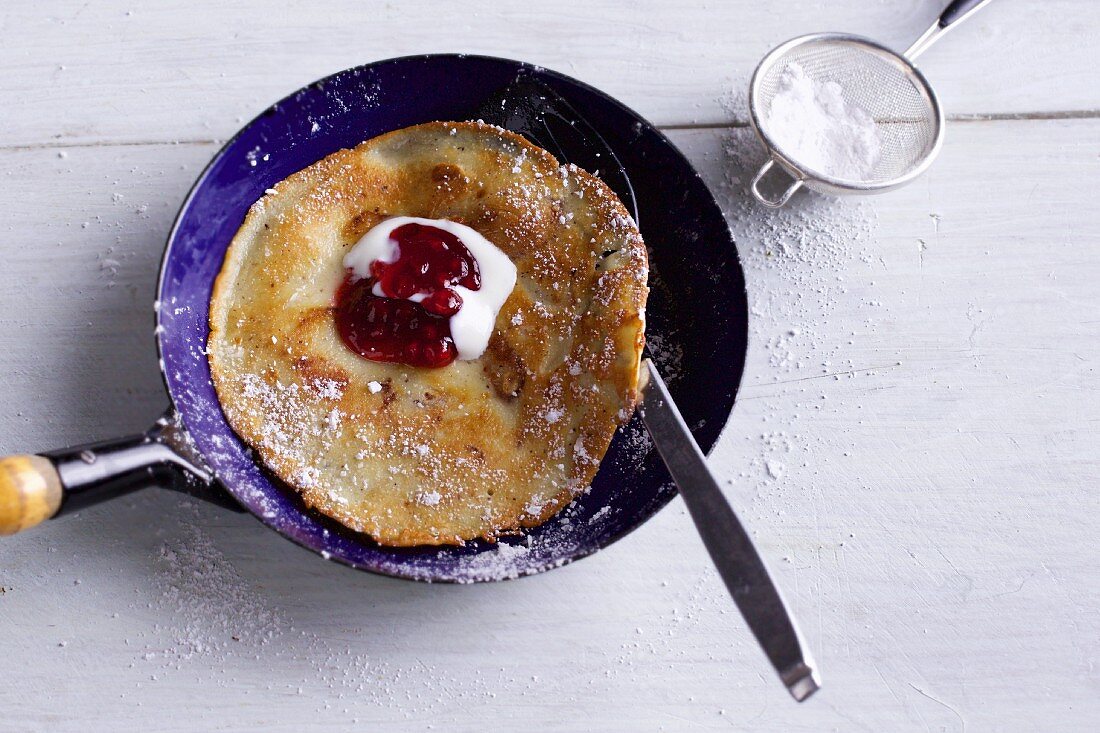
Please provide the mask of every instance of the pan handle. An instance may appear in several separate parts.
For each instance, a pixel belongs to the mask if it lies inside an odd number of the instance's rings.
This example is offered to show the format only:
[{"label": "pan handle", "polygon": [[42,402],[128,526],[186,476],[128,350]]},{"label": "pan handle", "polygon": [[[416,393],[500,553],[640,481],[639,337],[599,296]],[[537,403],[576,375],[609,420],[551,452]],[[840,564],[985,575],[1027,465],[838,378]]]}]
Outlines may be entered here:
[{"label": "pan handle", "polygon": [[0,458],[0,535],[14,534],[37,525],[47,519],[63,515],[150,485],[163,484],[169,475],[189,474],[209,484],[211,476],[207,470],[188,460],[171,444],[175,434],[169,421],[162,418],[152,431],[122,438],[34,455],[14,455]]}]

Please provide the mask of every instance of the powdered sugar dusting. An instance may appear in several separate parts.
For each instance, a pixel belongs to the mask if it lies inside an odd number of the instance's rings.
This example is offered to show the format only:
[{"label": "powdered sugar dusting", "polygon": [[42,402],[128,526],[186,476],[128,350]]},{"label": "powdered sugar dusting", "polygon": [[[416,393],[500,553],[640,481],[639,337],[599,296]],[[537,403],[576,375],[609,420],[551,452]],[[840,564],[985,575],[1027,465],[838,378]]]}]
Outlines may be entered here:
[{"label": "powdered sugar dusting", "polygon": [[494,550],[486,551],[478,554],[464,569],[463,580],[467,579],[471,582],[477,580],[498,580],[519,577],[527,566],[526,559],[531,550],[527,547],[522,545],[515,545],[499,542]]},{"label": "powdered sugar dusting", "polygon": [[[829,386],[840,380],[856,380],[899,364],[897,353],[855,360],[857,339],[874,338],[874,332],[895,317],[874,293],[876,277],[887,275],[876,237],[877,218],[871,201],[853,198],[832,198],[810,192],[777,211],[760,206],[747,191],[748,182],[767,155],[750,128],[733,128],[727,134],[721,153],[725,177],[717,183],[718,200],[726,211],[745,271],[750,311],[750,362],[767,366],[747,372],[740,396],[754,422],[740,437],[747,452],[730,481],[738,484],[746,519],[786,517],[789,505],[811,503],[831,489],[814,483],[822,464],[845,456],[852,446],[846,431],[820,431],[820,418],[841,408],[843,397]],[[732,101],[732,116],[743,119],[746,113],[743,97]],[[840,331],[833,323],[859,324]]]},{"label": "powdered sugar dusting", "polygon": [[159,656],[171,663],[210,653],[222,653],[228,648],[240,644],[245,648],[254,649],[265,645],[281,631],[282,622],[279,615],[267,609],[262,602],[247,586],[216,547],[208,535],[195,524],[184,524],[180,540],[164,544],[159,548],[157,562],[157,581],[162,589],[159,601],[160,610],[172,623],[172,644],[158,649],[146,649],[142,657],[149,661]]},{"label": "powdered sugar dusting", "polygon": [[870,177],[881,155],[882,143],[876,122],[868,111],[848,100],[841,86],[836,81],[818,81],[809,77],[800,65],[792,62],[783,69],[778,81],[778,88],[765,113],[763,129],[779,148],[801,166],[832,177],[848,180],[864,180]]}]

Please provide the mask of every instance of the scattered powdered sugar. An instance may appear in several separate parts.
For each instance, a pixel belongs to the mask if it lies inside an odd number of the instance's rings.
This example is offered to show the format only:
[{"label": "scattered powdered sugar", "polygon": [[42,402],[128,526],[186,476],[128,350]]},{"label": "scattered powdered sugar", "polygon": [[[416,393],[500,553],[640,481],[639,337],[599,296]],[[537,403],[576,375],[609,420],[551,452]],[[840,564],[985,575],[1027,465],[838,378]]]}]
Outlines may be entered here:
[{"label": "scattered powdered sugar", "polygon": [[554,424],[561,420],[564,414],[564,410],[561,408],[555,407],[551,407],[546,410],[544,417],[545,421],[549,424]]},{"label": "scattered powdered sugar", "polygon": [[543,496],[535,495],[530,498],[524,508],[525,513],[532,516],[537,516],[541,514],[546,504],[547,499]]},{"label": "scattered powdered sugar", "polygon": [[[850,456],[857,433],[846,428],[857,421],[864,394],[882,387],[877,375],[900,364],[898,351],[877,347],[879,329],[888,327],[898,316],[889,309],[890,298],[875,297],[876,280],[889,281],[888,260],[899,252],[876,240],[877,216],[873,199],[827,197],[810,191],[777,211],[760,206],[747,190],[748,182],[768,155],[750,127],[738,124],[727,133],[720,153],[724,179],[710,182],[733,232],[745,274],[749,305],[749,358],[735,413],[738,434],[719,447],[735,456],[727,475],[736,488],[737,507],[751,527],[765,528],[805,522],[807,508],[827,503],[836,483],[820,479],[844,468],[834,465]],[[747,120],[745,98],[737,95],[729,105],[733,119]],[[926,245],[913,240],[913,256],[920,256]],[[866,388],[846,382],[867,381]]]},{"label": "scattered powdered sugar", "polygon": [[154,584],[159,593],[150,606],[158,620],[149,632],[139,632],[138,638],[150,637],[137,647],[131,667],[148,669],[147,683],[173,683],[173,674],[211,675],[203,681],[216,685],[233,684],[235,675],[262,663],[270,672],[267,688],[291,695],[312,694],[319,712],[330,709],[336,701],[368,696],[367,705],[397,707],[393,688],[379,680],[392,680],[413,674],[413,669],[391,668],[324,634],[297,628],[281,606],[286,599],[273,596],[241,575],[203,527],[206,512],[217,513],[219,509],[203,506],[192,500],[179,501],[180,525],[156,552]]},{"label": "scattered powdered sugar", "polygon": [[573,449],[575,461],[578,463],[595,463],[597,462],[593,456],[587,451],[583,443],[583,436],[579,436],[575,442]]},{"label": "scattered powdered sugar", "polygon": [[[793,373],[805,376],[830,370],[845,353],[844,343],[827,343],[821,339],[821,328],[849,293],[849,278],[882,267],[873,247],[874,210],[868,202],[855,199],[834,199],[812,194],[800,198],[785,209],[771,210],[757,204],[745,190],[747,181],[762,159],[765,151],[748,128],[732,129],[726,141],[727,178],[721,186],[729,195],[719,196],[732,228],[746,275],[750,312],[750,328],[769,353],[770,374],[756,376],[781,382]],[[861,304],[870,319],[879,306],[869,300]]]},{"label": "scattered powdered sugar", "polygon": [[313,380],[310,384],[317,396],[323,399],[330,400],[339,400],[343,395],[345,385],[335,380],[322,378]]},{"label": "scattered powdered sugar", "polygon": [[668,383],[674,383],[683,375],[683,349],[681,343],[675,338],[675,334],[670,335],[650,329],[646,331],[646,345],[663,378]]},{"label": "scattered powdered sugar", "polygon": [[329,431],[336,431],[340,428],[342,414],[338,408],[333,408],[326,417],[326,426]]},{"label": "scattered powdered sugar", "polygon": [[[141,602],[126,605],[123,594],[110,599],[120,646],[108,651],[129,659],[129,674],[116,669],[111,695],[136,706],[155,706],[166,694],[197,696],[187,713],[195,718],[175,724],[175,728],[216,728],[218,711],[203,709],[202,696],[236,696],[244,721],[278,710],[289,719],[307,719],[342,730],[370,720],[383,720],[400,729],[443,729],[463,711],[484,709],[503,700],[537,705],[558,690],[547,685],[554,668],[529,655],[515,653],[517,640],[530,633],[530,605],[564,615],[556,621],[568,634],[595,625],[598,640],[575,667],[571,684],[598,698],[657,663],[682,658],[708,634],[701,621],[733,610],[713,570],[672,560],[677,584],[649,582],[643,592],[654,595],[653,611],[622,622],[615,598],[602,599],[606,579],[589,571],[564,578],[566,594],[526,584],[474,589],[398,584],[326,565],[278,540],[266,544],[263,529],[247,518],[221,514],[220,510],[189,499],[167,503],[181,522],[164,527],[164,540],[149,559],[151,574],[132,589]],[[546,537],[509,540],[470,560],[460,581],[517,577],[545,553]],[[51,639],[51,654],[70,656],[76,664],[89,652],[83,637],[67,635]],[[581,614],[561,596],[592,598]],[[84,584],[83,601],[94,607],[95,584]],[[488,627],[480,610],[490,606],[498,611]],[[715,663],[730,651],[714,650]],[[606,508],[592,522],[608,516]]]},{"label": "scattered powdered sugar", "polygon": [[655,447],[648,431],[638,416],[619,429],[621,434],[617,437],[623,448],[623,460],[625,466],[640,466]]},{"label": "scattered powdered sugar", "polygon": [[430,491],[422,491],[416,495],[415,500],[420,504],[426,506],[438,506],[442,498],[440,492],[433,490]]},{"label": "scattered powdered sugar", "polygon": [[473,557],[471,561],[465,564],[460,582],[472,582],[484,580],[499,580],[515,578],[527,572],[529,565],[527,558],[531,550],[523,545],[514,545],[503,542],[498,542],[495,549],[482,552]]},{"label": "scattered powdered sugar", "polygon": [[244,648],[253,649],[266,644],[280,631],[281,621],[278,615],[265,608],[260,599],[247,586],[207,535],[196,524],[182,524],[182,532],[179,538],[160,547],[157,560],[157,581],[161,588],[158,610],[170,624],[171,645],[157,649],[146,649],[142,658],[151,660],[158,656],[171,661],[185,660],[197,655],[222,652],[231,646],[242,644]]},{"label": "scattered powdered sugar", "polygon": [[880,157],[882,143],[876,122],[865,109],[848,101],[841,86],[835,81],[819,82],[809,77],[800,65],[792,62],[782,70],[778,83],[778,89],[765,113],[763,127],[777,146],[800,166],[831,177],[849,180],[864,180],[870,177]]},{"label": "scattered powdered sugar", "polygon": [[320,472],[317,468],[311,466],[302,468],[293,477],[296,484],[306,489],[311,488],[317,484],[319,478]]}]

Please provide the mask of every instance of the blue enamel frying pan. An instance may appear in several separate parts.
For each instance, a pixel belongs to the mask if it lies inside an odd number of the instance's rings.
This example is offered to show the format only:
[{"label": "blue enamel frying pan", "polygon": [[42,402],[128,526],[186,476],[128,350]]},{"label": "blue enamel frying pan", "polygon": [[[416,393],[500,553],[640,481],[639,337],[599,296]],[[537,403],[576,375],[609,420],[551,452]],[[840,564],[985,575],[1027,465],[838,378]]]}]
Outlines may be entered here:
[{"label": "blue enamel frying pan", "polygon": [[164,380],[174,409],[147,434],[42,454],[0,459],[0,532],[13,532],[138,488],[159,485],[184,490],[233,509],[247,511],[283,536],[332,560],[384,575],[428,581],[467,582],[534,574],[589,555],[638,527],[676,495],[670,477],[637,418],[617,434],[590,490],[550,522],[497,545],[473,541],[462,547],[389,548],[307,509],[294,491],[266,471],[227,425],[214,390],[205,353],[209,299],[227,247],[251,204],[275,183],[335,151],[391,130],[429,121],[471,119],[520,75],[544,85],[579,111],[615,153],[633,188],[632,195],[651,260],[651,293],[647,310],[647,334],[652,355],[665,371],[671,393],[700,447],[709,451],[727,420],[743,370],[747,341],[747,308],[743,276],[729,229],[715,201],[688,161],[657,129],[614,99],[569,77],[511,60],[461,55],[427,55],[386,60],[337,73],[285,97],[247,125],[214,157],[184,202],[168,240],[162,264],[156,308],[157,340]]}]

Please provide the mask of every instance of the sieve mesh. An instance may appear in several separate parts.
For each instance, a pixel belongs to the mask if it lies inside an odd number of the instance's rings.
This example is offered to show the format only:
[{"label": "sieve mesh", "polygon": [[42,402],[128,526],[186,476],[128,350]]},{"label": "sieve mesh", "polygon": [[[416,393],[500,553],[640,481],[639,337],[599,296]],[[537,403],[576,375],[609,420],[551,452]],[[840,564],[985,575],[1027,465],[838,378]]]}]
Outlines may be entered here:
[{"label": "sieve mesh", "polygon": [[[935,151],[940,129],[938,113],[930,91],[909,65],[889,51],[854,38],[823,36],[797,44],[772,59],[770,64],[759,72],[752,99],[763,135],[770,146],[776,147],[768,132],[767,120],[784,71],[790,64],[798,64],[815,83],[837,82],[848,103],[864,108],[875,120],[881,142],[880,157],[867,178],[857,183],[867,186],[887,186],[916,168]],[[819,172],[801,168],[803,172],[831,182],[837,182]],[[781,148],[776,148],[797,167],[798,160]]]}]

